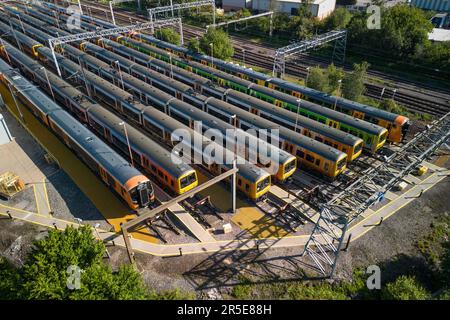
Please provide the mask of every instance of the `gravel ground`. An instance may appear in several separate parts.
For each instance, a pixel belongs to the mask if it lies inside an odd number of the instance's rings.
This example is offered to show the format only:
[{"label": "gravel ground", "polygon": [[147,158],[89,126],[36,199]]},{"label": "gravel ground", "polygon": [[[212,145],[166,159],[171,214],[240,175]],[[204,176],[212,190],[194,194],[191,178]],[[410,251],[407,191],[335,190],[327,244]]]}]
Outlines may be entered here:
[{"label": "gravel ground", "polygon": [[81,218],[83,222],[92,225],[100,222],[100,229],[108,230],[112,227],[103,217],[102,215],[87,197],[83,193],[63,170],[60,170],[48,178],[47,190],[51,208],[54,213],[54,216],[58,218],[71,221],[75,218]]},{"label": "gravel ground", "polygon": [[47,234],[47,228],[35,225],[19,220],[14,220],[12,221],[8,218],[0,217],[0,229],[2,230],[0,233],[0,255],[4,257],[17,266],[21,266],[26,259],[27,254],[31,251],[33,242],[43,237]]},{"label": "gravel ground", "polygon": [[3,204],[12,207],[24,210],[33,212],[37,212],[37,208],[34,193],[33,187],[31,186],[30,186],[15,195],[9,200],[4,200],[0,198],[0,204]]},{"label": "gravel ground", "polygon": [[[372,265],[378,265],[383,269],[382,280],[388,281],[403,273],[414,275],[431,286],[433,281],[430,271],[417,247],[417,241],[431,232],[431,226],[433,222],[450,213],[450,203],[445,195],[449,193],[450,187],[450,179],[445,179],[429,190],[421,197],[415,200],[397,212],[378,227],[357,240],[350,245],[348,252],[342,254],[336,271],[337,278],[350,278],[352,268],[365,267]],[[450,168],[449,160],[445,167]]]}]

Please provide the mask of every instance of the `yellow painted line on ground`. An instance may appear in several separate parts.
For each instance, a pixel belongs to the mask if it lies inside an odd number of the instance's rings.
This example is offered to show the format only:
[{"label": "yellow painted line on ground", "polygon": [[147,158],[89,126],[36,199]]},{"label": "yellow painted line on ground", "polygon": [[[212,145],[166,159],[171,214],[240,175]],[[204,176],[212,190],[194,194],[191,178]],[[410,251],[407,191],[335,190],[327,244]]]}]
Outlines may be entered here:
[{"label": "yellow painted line on ground", "polygon": [[[397,212],[405,206],[411,203],[413,199],[411,201],[407,201],[403,204],[394,210],[384,216],[383,215],[383,220],[387,219]],[[356,240],[367,233],[369,231],[376,227],[377,226],[369,226],[371,227],[366,227],[367,229],[362,232],[358,235],[353,238],[352,241]],[[349,232],[357,226],[364,222],[370,217],[372,216],[383,209],[385,207],[383,207],[378,210],[361,221],[351,228],[349,228]],[[419,184],[409,190],[410,191],[414,190],[424,184],[428,180],[435,175],[437,174],[435,173],[434,173],[425,179]],[[438,183],[444,179],[441,179],[435,183],[430,185],[424,189],[423,188],[423,192],[427,191]],[[395,202],[401,198],[403,197],[401,196],[388,203],[390,204],[391,202]]]},{"label": "yellow painted line on ground", "polygon": [[37,212],[40,213],[39,206],[38,198],[37,197],[35,185],[33,183],[33,190],[36,204]]},{"label": "yellow painted line on ground", "polygon": [[44,192],[45,196],[49,211],[49,212],[53,211],[51,209],[51,207],[48,195],[46,184],[46,177],[44,177],[43,180],[43,184]]},{"label": "yellow painted line on ground", "polygon": [[5,205],[0,203],[0,207],[4,207],[4,208],[18,211],[26,213],[30,213],[37,214],[36,212],[32,212],[32,211],[25,210],[18,208],[13,207]]}]

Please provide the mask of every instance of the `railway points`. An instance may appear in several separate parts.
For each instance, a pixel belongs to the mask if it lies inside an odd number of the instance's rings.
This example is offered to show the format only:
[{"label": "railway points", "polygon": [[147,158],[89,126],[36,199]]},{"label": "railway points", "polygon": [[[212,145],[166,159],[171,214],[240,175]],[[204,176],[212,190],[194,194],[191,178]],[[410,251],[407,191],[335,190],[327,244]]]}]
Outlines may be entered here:
[{"label": "railway points", "polygon": [[[333,277],[345,246],[357,241],[382,223],[450,176],[446,157],[438,154],[449,142],[450,113],[438,108],[427,110],[441,117],[432,121],[416,123],[403,127],[399,141],[385,141],[394,129],[365,121],[356,113],[347,113],[343,108],[334,110],[311,103],[308,107],[322,117],[336,115],[377,132],[369,138],[350,130],[344,132],[333,122],[301,113],[299,108],[277,110],[281,105],[252,96],[250,92],[228,87],[204,75],[226,75],[216,62],[216,68],[171,53],[170,60],[162,59],[170,46],[163,48],[145,32],[124,33],[121,40],[99,15],[83,16],[81,27],[73,38],[61,22],[67,21],[62,9],[49,4],[15,2],[7,7],[0,4],[0,27],[5,30],[0,45],[0,93],[6,105],[7,120],[22,128],[24,137],[0,147],[0,175],[5,171],[15,172],[24,179],[27,188],[8,201],[0,199],[0,215],[15,220],[62,230],[69,226],[102,223],[93,235],[107,244],[126,248],[131,263],[139,269],[135,253],[171,258],[176,264],[184,255],[201,256],[213,260],[222,253],[246,252],[250,255],[279,254],[281,258],[319,279]],[[175,142],[170,139],[176,129],[184,129],[194,137],[194,120],[202,120],[214,127],[232,130],[254,128],[281,128],[282,144],[277,152],[295,159],[298,165],[292,169],[282,168],[283,177],[271,176],[260,162],[239,164],[212,162],[189,163],[187,155],[181,154],[182,166],[191,174],[176,176],[170,157]],[[116,159],[122,159],[123,174],[130,173],[148,182],[146,192],[134,193],[111,183],[111,178],[74,149],[76,132],[88,132],[86,143],[94,141]],[[74,204],[72,215],[59,213],[61,206],[55,195],[64,193],[54,177],[63,173],[72,181],[89,211],[82,218]],[[324,166],[331,153],[344,161],[335,160],[336,175],[332,177],[314,167]],[[309,143],[299,144],[306,151],[317,150],[313,158],[306,156],[300,148],[294,151],[287,143],[292,136]],[[48,48],[48,39],[56,35],[76,40]],[[200,150],[219,143],[213,139],[202,136]],[[144,48],[154,50],[154,55],[125,44],[138,43]],[[263,91],[266,86],[253,83],[248,88]],[[234,147],[221,147],[225,154],[233,153]],[[58,11],[59,24],[50,14]],[[124,19],[121,11],[116,17],[118,23]],[[34,102],[35,97],[46,97],[39,100],[44,106]],[[392,120],[405,117],[391,113]],[[27,82],[25,89],[14,81]],[[203,68],[204,73],[194,72],[193,68]],[[244,101],[254,106],[246,110]],[[131,201],[124,201],[128,191]],[[235,269],[249,268],[243,264]],[[52,58],[60,65],[55,68]],[[285,92],[280,99],[291,95]]]}]

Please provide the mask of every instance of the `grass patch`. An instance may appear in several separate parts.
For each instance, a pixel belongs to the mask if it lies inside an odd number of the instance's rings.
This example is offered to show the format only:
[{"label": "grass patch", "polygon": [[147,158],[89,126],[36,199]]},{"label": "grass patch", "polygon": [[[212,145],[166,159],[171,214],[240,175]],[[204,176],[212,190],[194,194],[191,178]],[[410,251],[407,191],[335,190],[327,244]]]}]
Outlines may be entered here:
[{"label": "grass patch", "polygon": [[419,250],[426,259],[434,268],[438,268],[441,261],[441,258],[444,252],[444,243],[449,241],[450,237],[450,215],[440,220],[431,224],[431,233],[418,241],[417,246]]}]

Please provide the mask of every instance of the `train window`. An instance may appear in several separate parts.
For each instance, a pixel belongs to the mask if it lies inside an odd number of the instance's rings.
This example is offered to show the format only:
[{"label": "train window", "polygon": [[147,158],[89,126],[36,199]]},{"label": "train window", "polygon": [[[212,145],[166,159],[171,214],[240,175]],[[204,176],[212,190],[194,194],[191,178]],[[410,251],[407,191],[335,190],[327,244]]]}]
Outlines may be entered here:
[{"label": "train window", "polygon": [[342,152],[347,153],[347,149],[344,147],[343,149],[342,147]]},{"label": "train window", "polygon": [[163,177],[163,172],[162,171],[158,169],[157,171],[159,176],[162,177]]},{"label": "train window", "polygon": [[171,178],[170,183],[170,184],[173,188],[174,186],[174,182]]},{"label": "train window", "polygon": [[246,184],[245,186],[245,190],[248,191],[249,191],[250,187],[249,184]]},{"label": "train window", "polygon": [[316,166],[320,166],[320,159],[316,159],[315,164]]},{"label": "train window", "polygon": [[337,145],[336,143],[332,146],[337,149],[338,147],[338,143]]},{"label": "train window", "polygon": [[152,165],[151,166],[151,170],[156,173],[157,171],[157,170],[156,166]]},{"label": "train window", "polygon": [[327,171],[328,171],[329,167],[329,163],[327,161],[324,166],[324,170]]},{"label": "train window", "polygon": [[230,118],[226,116],[221,113],[217,112],[216,110],[210,109],[209,108],[208,113],[226,122],[230,122],[229,121]]},{"label": "train window", "polygon": [[304,152],[298,149],[297,152],[297,156],[301,158],[304,158],[304,154],[305,156]]},{"label": "train window", "polygon": [[168,182],[168,178],[167,175],[164,175],[164,179],[167,183]]},{"label": "train window", "polygon": [[174,113],[172,109],[170,112],[170,116],[175,119],[188,126],[190,125],[190,121],[184,117],[175,112]]},{"label": "train window", "polygon": [[326,123],[325,119],[321,118],[318,118],[318,121],[325,124]]},{"label": "train window", "polygon": [[151,122],[144,120],[144,125],[146,129],[147,129],[151,132],[156,134],[160,137],[164,136],[163,135],[163,130],[158,127],[153,125]]},{"label": "train window", "polygon": [[238,179],[238,186],[241,186],[242,184],[242,180],[240,179]]},{"label": "train window", "polygon": [[308,154],[306,154],[306,158],[305,159],[310,162],[313,163],[314,163],[314,157]]},{"label": "train window", "polygon": [[320,137],[316,136],[315,139],[316,141],[323,142],[323,139]]}]

